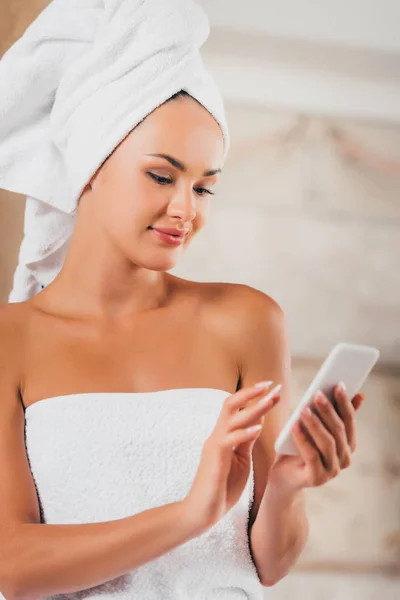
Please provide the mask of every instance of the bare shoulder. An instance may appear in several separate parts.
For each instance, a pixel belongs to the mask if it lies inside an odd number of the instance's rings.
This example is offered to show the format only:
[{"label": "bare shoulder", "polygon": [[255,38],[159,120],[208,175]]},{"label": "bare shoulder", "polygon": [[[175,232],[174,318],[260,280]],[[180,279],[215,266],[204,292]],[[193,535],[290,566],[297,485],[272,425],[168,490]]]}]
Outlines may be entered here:
[{"label": "bare shoulder", "polygon": [[277,301],[269,295],[258,289],[245,284],[226,282],[208,282],[203,284],[202,294],[205,299],[208,299],[211,305],[228,316],[239,320],[236,325],[251,325],[266,319],[278,320],[283,318],[283,310]]},{"label": "bare shoulder", "polygon": [[[40,523],[40,508],[33,477],[30,469],[25,442],[25,413],[20,393],[22,373],[22,364],[24,353],[23,339],[25,335],[28,312],[26,310],[29,305],[24,303],[0,304],[0,464],[1,481],[0,492],[0,529],[2,533],[2,543],[5,549],[17,528],[24,523]],[[7,578],[13,579],[13,573],[7,572]]]},{"label": "bare shoulder", "polygon": [[0,336],[1,343],[5,338],[8,342],[8,337],[14,334],[20,334],[27,316],[28,306],[28,302],[21,302],[17,303],[0,303],[0,318],[1,338]]},{"label": "bare shoulder", "polygon": [[268,341],[275,337],[284,335],[286,327],[284,311],[277,301],[269,295],[258,289],[245,284],[226,282],[208,282],[200,285],[200,294],[207,308],[207,317],[211,322],[214,329],[222,333],[238,357],[258,338]]},{"label": "bare shoulder", "polygon": [[256,311],[256,315],[264,311],[269,311],[272,313],[281,313],[282,310],[278,302],[269,295],[258,289],[246,284],[230,283],[223,283],[228,298],[234,307],[236,306],[238,310],[242,309],[249,317],[248,309],[251,308]]},{"label": "bare shoulder", "polygon": [[0,304],[0,366],[1,376],[18,380],[21,373],[21,361],[26,319],[26,308],[23,303],[11,303],[7,304]]},{"label": "bare shoulder", "polygon": [[260,337],[267,341],[278,335],[279,337],[283,334],[286,327],[284,311],[277,301],[271,296],[258,289],[245,284],[230,284],[226,289],[226,305],[231,312],[232,316],[235,320],[235,325],[232,330],[236,337],[234,338],[243,350],[248,344],[252,344]]}]

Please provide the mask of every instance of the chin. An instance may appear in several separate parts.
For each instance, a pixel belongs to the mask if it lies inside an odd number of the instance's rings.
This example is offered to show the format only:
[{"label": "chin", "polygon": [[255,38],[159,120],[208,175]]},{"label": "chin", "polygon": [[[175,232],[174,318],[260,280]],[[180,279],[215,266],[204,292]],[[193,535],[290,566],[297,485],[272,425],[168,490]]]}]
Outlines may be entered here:
[{"label": "chin", "polygon": [[152,259],[148,258],[147,260],[143,260],[140,266],[149,270],[160,272],[168,271],[174,268],[178,264],[179,260],[170,260],[172,259],[166,260],[158,259],[154,256]]}]

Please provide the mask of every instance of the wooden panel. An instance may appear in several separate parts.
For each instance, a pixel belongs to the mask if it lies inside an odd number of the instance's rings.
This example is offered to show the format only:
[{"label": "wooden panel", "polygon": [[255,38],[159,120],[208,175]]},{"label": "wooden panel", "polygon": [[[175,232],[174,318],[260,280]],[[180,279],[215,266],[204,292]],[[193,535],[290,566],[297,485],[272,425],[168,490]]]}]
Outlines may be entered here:
[{"label": "wooden panel", "polygon": [[1,16],[0,23],[0,56],[20,37],[28,26],[47,5],[49,4],[50,0],[2,0],[0,11]]}]

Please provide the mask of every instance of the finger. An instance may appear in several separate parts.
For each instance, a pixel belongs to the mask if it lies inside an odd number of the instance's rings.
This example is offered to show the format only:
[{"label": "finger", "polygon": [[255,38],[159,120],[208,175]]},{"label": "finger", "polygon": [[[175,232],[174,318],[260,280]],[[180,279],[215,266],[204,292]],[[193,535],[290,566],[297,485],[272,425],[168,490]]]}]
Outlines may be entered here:
[{"label": "finger", "polygon": [[233,413],[240,409],[244,407],[248,404],[250,400],[254,399],[256,400],[267,394],[269,389],[273,382],[274,381],[268,381],[262,382],[264,386],[256,387],[247,387],[242,389],[228,397],[225,401],[225,405],[229,411]]},{"label": "finger", "polygon": [[365,395],[362,393],[357,393],[352,400],[352,404],[356,412],[359,408],[360,408],[364,401]]},{"label": "finger", "polygon": [[315,399],[313,403],[317,413],[326,428],[335,439],[336,451],[339,461],[340,467],[345,468],[349,467],[351,463],[351,450],[349,446],[345,424],[325,394],[324,394],[319,390],[314,397]]},{"label": "finger", "polygon": [[336,399],[338,412],[343,422],[345,427],[348,444],[352,452],[355,450],[356,443],[355,420],[355,409],[344,385],[339,385],[335,387],[334,394]]},{"label": "finger", "polygon": [[[359,393],[352,399],[352,403],[355,411],[357,412],[360,408],[364,401],[365,397],[363,393]],[[355,428],[353,437],[352,444],[350,447],[352,452],[356,451],[357,443],[357,429]]]},{"label": "finger", "polygon": [[229,450],[233,450],[236,454],[247,458],[258,438],[262,426],[258,425],[250,427],[241,429],[237,429],[227,434],[224,441],[225,447]]},{"label": "finger", "polygon": [[307,433],[299,420],[291,428],[291,432],[299,453],[310,473],[310,484],[313,485],[318,482],[319,484],[327,480],[326,472],[322,463],[320,454],[315,445],[311,442]]},{"label": "finger", "polygon": [[335,439],[326,428],[318,415],[312,412],[311,407],[305,407],[301,413],[301,418],[302,422],[306,427],[321,454],[324,467],[326,471],[330,473],[334,470],[337,459],[337,452]]},{"label": "finger", "polygon": [[279,402],[281,385],[279,384],[265,397],[261,398],[253,405],[245,407],[241,410],[236,412],[230,419],[229,428],[231,430],[237,428],[251,425],[255,420],[259,420],[261,418]]}]

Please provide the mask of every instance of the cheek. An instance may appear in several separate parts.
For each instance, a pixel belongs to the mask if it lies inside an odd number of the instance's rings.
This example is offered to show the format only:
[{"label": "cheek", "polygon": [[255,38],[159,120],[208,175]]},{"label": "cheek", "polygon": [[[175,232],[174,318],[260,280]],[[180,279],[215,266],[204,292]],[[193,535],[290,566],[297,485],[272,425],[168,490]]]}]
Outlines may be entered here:
[{"label": "cheek", "polygon": [[104,226],[118,235],[130,235],[145,228],[152,223],[151,201],[150,192],[143,183],[140,177],[133,177],[129,178],[125,175],[118,178],[117,182],[110,185],[105,186],[102,192],[100,203],[101,216]]}]

